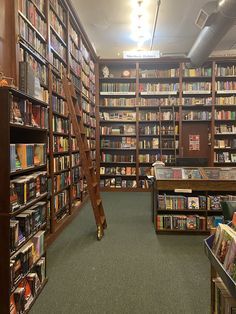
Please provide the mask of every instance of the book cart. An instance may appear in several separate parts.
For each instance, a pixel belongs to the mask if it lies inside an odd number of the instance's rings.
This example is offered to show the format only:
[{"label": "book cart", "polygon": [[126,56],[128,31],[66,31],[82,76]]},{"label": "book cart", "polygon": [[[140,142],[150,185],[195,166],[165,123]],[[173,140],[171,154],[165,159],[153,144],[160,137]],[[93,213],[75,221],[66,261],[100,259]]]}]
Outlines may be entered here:
[{"label": "book cart", "polygon": [[158,234],[163,233],[187,233],[200,234],[209,233],[211,228],[223,221],[221,204],[221,200],[227,200],[236,193],[236,168],[193,168],[161,167],[155,169],[155,180],[153,186],[153,220],[155,229]]}]

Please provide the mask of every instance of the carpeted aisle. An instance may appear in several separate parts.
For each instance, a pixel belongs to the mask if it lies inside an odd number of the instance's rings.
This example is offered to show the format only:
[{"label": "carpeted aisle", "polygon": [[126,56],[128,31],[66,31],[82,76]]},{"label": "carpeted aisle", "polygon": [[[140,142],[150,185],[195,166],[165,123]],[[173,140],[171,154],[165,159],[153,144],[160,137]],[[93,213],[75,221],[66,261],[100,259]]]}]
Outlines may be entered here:
[{"label": "carpeted aisle", "polygon": [[84,208],[78,216],[65,230],[48,250],[48,273],[49,281],[47,285],[31,311],[34,314],[96,314],[144,314],[148,313],[167,314],[210,314],[210,267],[203,249],[203,236],[185,235],[156,235],[151,220],[151,197],[149,193],[118,193],[103,193],[103,198],[108,224],[105,237],[101,242],[96,241],[96,230],[93,216],[89,204]]}]

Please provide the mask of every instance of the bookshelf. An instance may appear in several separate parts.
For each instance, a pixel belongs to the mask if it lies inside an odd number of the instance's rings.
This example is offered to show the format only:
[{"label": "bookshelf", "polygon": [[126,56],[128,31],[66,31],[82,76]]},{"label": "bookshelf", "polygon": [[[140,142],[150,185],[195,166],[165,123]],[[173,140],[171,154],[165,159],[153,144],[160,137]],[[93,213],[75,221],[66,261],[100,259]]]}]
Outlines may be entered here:
[{"label": "bookshelf", "polygon": [[[135,62],[131,62],[127,65],[117,61],[111,68],[109,63],[99,68],[100,88],[100,104],[99,108],[100,134],[100,164],[97,169],[100,176],[101,187],[105,190],[118,188],[120,190],[131,190],[137,188],[137,140],[136,136],[137,132],[137,121],[136,98],[137,91],[136,72],[137,71]],[[107,69],[110,76],[105,78]]]},{"label": "bookshelf", "polygon": [[[2,135],[10,129],[11,133],[7,142],[3,141],[6,148],[9,143],[16,140],[21,143],[21,138],[32,138],[32,142],[26,142],[28,149],[34,150],[32,143],[45,143],[47,147],[45,164],[23,169],[18,169],[16,175],[12,173],[8,179],[9,169],[4,174],[5,182],[18,177],[28,176],[33,172],[47,172],[48,191],[37,197],[37,202],[47,202],[47,219],[44,225],[46,245],[49,245],[72,219],[76,216],[87,199],[86,182],[84,178],[80,163],[80,153],[77,148],[65,99],[61,79],[64,72],[69,76],[76,86],[78,101],[83,112],[83,117],[89,144],[92,150],[93,164],[96,168],[96,152],[98,145],[96,141],[96,107],[95,95],[96,90],[95,73],[97,65],[97,57],[84,29],[69,0],[25,0],[11,1],[2,0],[1,6],[7,28],[2,28],[1,35],[6,46],[1,57],[2,70],[8,76],[13,77],[16,86],[24,88],[26,92],[18,92],[11,89],[11,93],[24,100],[28,111],[34,109],[34,114],[43,117],[45,127],[41,128],[36,125],[25,125],[12,123],[2,126]],[[9,211],[5,201],[1,200],[1,217],[5,216],[1,230],[2,239],[9,238]],[[37,99],[28,95],[30,88],[26,81],[22,80],[24,71],[32,77],[27,81],[33,83],[35,75],[38,79],[35,83],[37,89]],[[14,217],[35,204],[34,200],[30,200],[26,207],[17,209],[11,217]],[[9,307],[9,295],[5,293],[1,295],[0,306],[6,306],[6,299]],[[9,267],[5,274],[1,273],[1,278],[5,282],[9,281]],[[1,157],[5,164],[9,163],[9,153]],[[1,190],[6,192],[4,196],[9,194],[9,185]],[[29,64],[33,74],[29,73]],[[5,252],[5,258],[11,258]]]},{"label": "bookshelf", "polygon": [[[133,191],[143,191],[150,190],[146,183],[146,174],[151,172],[150,166],[155,159],[164,161],[167,166],[175,166],[177,157],[206,158],[209,166],[234,166],[236,161],[235,124],[235,60],[231,58],[223,59],[210,59],[200,68],[190,67],[187,59],[162,58],[158,60],[99,60],[99,88],[100,92],[98,97],[99,107],[99,127],[101,145],[107,145],[107,147],[101,146],[101,169],[98,164],[98,172],[100,168],[101,188],[105,190],[126,190],[125,185],[120,188],[120,179],[126,171],[125,169],[114,169],[114,163],[110,168],[109,161],[110,155],[125,155],[124,149],[125,137],[130,137],[131,142],[136,140],[136,151],[132,160],[133,164],[128,166],[136,167],[136,181],[132,186]],[[108,156],[105,166],[103,158],[107,151]],[[197,146],[192,142],[201,138]],[[135,173],[128,169],[128,173]],[[130,119],[133,113],[133,121]],[[132,156],[132,150],[128,154]],[[109,186],[112,180],[112,187]],[[117,187],[115,181],[118,180]]]},{"label": "bookshelf", "polygon": [[[30,292],[26,304],[21,308],[24,312],[29,310],[47,282],[46,267],[45,235],[50,232],[50,221],[47,196],[48,196],[46,152],[47,142],[48,112],[48,104],[28,96],[26,94],[10,88],[0,88],[0,95],[2,102],[2,109],[1,113],[3,120],[7,123],[1,123],[1,143],[2,154],[0,158],[1,162],[4,166],[1,172],[0,178],[2,194],[0,200],[0,229],[2,239],[9,239],[9,241],[3,241],[0,250],[2,262],[0,272],[0,279],[4,288],[0,298],[1,310],[4,313],[10,313],[10,308],[14,310],[14,302],[19,308],[20,304],[16,301],[19,296],[24,297],[24,286],[30,285]],[[21,265],[20,269],[17,265]]]},{"label": "bookshelf", "polygon": [[156,179],[153,188],[153,218],[155,229],[157,233],[209,233],[211,228],[216,226],[219,222],[223,222],[223,213],[221,205],[221,201],[235,199],[235,180],[236,168],[187,168],[165,167],[165,168],[155,168],[155,175]]},{"label": "bookshelf", "polygon": [[80,164],[80,159],[73,132],[62,85],[62,75],[66,72],[75,85],[79,102],[83,111],[83,117],[95,167],[96,152],[95,83],[95,68],[97,57],[81,24],[70,2],[66,0],[40,0],[36,1],[18,0],[14,5],[16,16],[15,24],[16,34],[20,35],[17,45],[16,64],[14,78],[18,83],[18,74],[21,70],[18,65],[19,61],[30,63],[34,73],[39,78],[41,100],[49,104],[48,143],[47,161],[48,167],[48,178],[50,189],[49,197],[50,211],[50,232],[47,236],[47,242],[51,243],[56,236],[76,214],[86,200],[87,196],[86,185]]},{"label": "bookshelf", "polygon": [[236,116],[235,97],[236,93],[235,86],[236,81],[235,70],[235,62],[228,62],[223,61],[214,63],[215,77],[215,95],[214,118],[215,123],[214,134],[214,165],[220,165],[225,164],[234,166],[236,161],[236,157],[235,134],[235,120]]}]

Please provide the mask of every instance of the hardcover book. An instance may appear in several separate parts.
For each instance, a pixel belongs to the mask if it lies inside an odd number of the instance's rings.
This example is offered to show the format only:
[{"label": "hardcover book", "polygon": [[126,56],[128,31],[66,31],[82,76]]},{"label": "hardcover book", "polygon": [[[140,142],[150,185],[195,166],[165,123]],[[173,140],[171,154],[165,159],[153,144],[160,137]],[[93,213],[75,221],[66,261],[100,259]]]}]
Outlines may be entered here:
[{"label": "hardcover book", "polygon": [[19,61],[19,89],[25,93],[33,97],[34,97],[35,93],[35,79],[34,72],[32,68],[28,62],[21,61],[20,63]]},{"label": "hardcover book", "polygon": [[194,209],[198,209],[200,208],[199,205],[199,198],[197,197],[188,197],[188,209],[192,209],[196,210]]}]

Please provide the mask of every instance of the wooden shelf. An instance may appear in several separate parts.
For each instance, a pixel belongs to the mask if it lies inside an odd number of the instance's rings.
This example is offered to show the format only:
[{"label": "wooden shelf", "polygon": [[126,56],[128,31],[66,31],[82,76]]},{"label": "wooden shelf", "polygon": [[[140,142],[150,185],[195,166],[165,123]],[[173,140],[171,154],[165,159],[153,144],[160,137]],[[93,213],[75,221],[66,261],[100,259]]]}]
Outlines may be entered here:
[{"label": "wooden shelf", "polygon": [[122,188],[122,187],[120,188],[116,187],[112,188],[113,187],[100,187],[100,190],[103,192],[147,192],[151,191],[147,189],[137,188],[138,187],[130,188]]},{"label": "wooden shelf", "polygon": [[65,101],[66,100],[64,96],[59,94],[59,93],[53,90],[52,89],[52,94],[57,97],[63,99]]},{"label": "wooden shelf", "polygon": [[56,10],[52,4],[53,3],[49,2],[50,4],[50,9],[53,11],[61,25],[66,29],[66,25],[59,15],[58,14]]},{"label": "wooden shelf", "polygon": [[125,177],[123,178],[128,177],[128,178],[131,177],[135,177],[136,179],[136,174],[132,174],[134,175],[130,174],[131,175],[126,174],[125,175],[119,174],[100,174],[101,177],[113,178],[114,177]]},{"label": "wooden shelf", "polygon": [[69,118],[68,115],[66,115],[59,113],[55,111],[52,111],[53,114],[60,117],[64,119],[68,119]]},{"label": "wooden shelf", "polygon": [[175,76],[176,77],[139,77],[139,81],[142,83],[143,82],[151,82],[153,83],[162,81],[160,82],[171,82],[175,81],[174,82],[179,80],[179,77]]},{"label": "wooden shelf", "polygon": [[46,16],[45,15],[40,9],[37,5],[34,0],[30,0],[32,4],[33,4],[36,9],[38,14],[40,15],[43,20],[44,18],[45,23],[46,21]]},{"label": "wooden shelf", "polygon": [[54,192],[54,196],[55,196],[70,188],[70,185],[67,185],[63,187],[59,190]]},{"label": "wooden shelf", "polygon": [[63,169],[62,170],[53,172],[53,175],[58,175],[62,173],[64,173],[70,171],[70,169],[74,168],[72,166],[71,168]]},{"label": "wooden shelf", "polygon": [[61,44],[65,47],[67,47],[67,44],[65,42],[57,32],[51,24],[50,27],[50,28]]},{"label": "wooden shelf", "polygon": [[45,164],[43,165],[37,166],[33,166],[26,169],[20,169],[10,173],[10,175],[11,177],[20,175],[29,173],[33,171],[36,171],[45,170],[45,169],[47,165]]},{"label": "wooden shelf", "polygon": [[44,223],[40,226],[37,228],[36,229],[33,233],[26,238],[20,245],[15,248],[15,250],[10,252],[10,255],[12,259],[22,247],[30,240],[35,236],[38,231],[39,233],[39,231],[44,229],[46,227],[47,223],[46,222]]},{"label": "wooden shelf", "polygon": [[183,95],[211,95],[212,92],[207,90],[196,90],[192,91],[183,91]]},{"label": "wooden shelf", "polygon": [[144,96],[156,96],[171,95],[177,95],[178,93],[178,91],[167,91],[151,92],[152,91],[148,92],[143,92],[145,91],[139,93],[141,94],[139,95]]},{"label": "wooden shelf", "polygon": [[41,132],[46,132],[49,130],[45,128],[46,129],[30,126],[18,124],[11,123],[9,124],[11,128],[13,128],[27,130]]},{"label": "wooden shelf", "polygon": [[112,77],[104,78],[106,77],[101,77],[98,79],[102,82],[116,82],[120,81],[121,82],[127,82],[132,81],[130,82],[136,81],[136,77]]},{"label": "wooden shelf", "polygon": [[19,16],[21,16],[24,21],[29,25],[31,29],[33,29],[38,36],[42,42],[46,43],[46,39],[44,37],[38,30],[28,19],[21,11],[18,11]]},{"label": "wooden shelf", "polygon": [[24,211],[30,207],[34,205],[38,202],[46,198],[47,198],[48,194],[48,192],[46,192],[41,195],[40,195],[29,202],[25,204],[20,206],[19,208],[12,212],[9,213],[10,217],[13,217],[19,214]]},{"label": "wooden shelf", "polygon": [[100,92],[100,95],[103,96],[135,96],[136,94],[136,92]]},{"label": "wooden shelf", "polygon": [[114,164],[119,164],[117,165],[122,164],[129,164],[127,165],[131,164],[129,165],[134,164],[136,164],[136,162],[106,162],[100,161],[101,164],[109,164],[113,165]]},{"label": "wooden shelf", "polygon": [[136,151],[136,148],[107,148],[101,147],[100,150],[104,150],[119,151]]},{"label": "wooden shelf", "polygon": [[112,134],[114,135],[110,134],[105,134],[107,135],[103,134],[100,134],[101,137],[136,137],[136,135],[134,134]]},{"label": "wooden shelf", "polygon": [[180,234],[178,233],[187,234],[193,234],[191,233],[200,234],[209,234],[210,232],[211,231],[203,230],[182,230],[174,229],[176,230],[168,229],[158,229],[157,228],[156,233],[160,233],[161,235],[161,233],[165,234],[169,233],[173,233]]},{"label": "wooden shelf", "polygon": [[216,93],[217,95],[232,94],[236,94],[236,90],[217,90]]},{"label": "wooden shelf", "polygon": [[22,37],[20,35],[19,40],[19,45],[23,47],[25,51],[26,49],[30,54],[34,56],[33,57],[37,59],[38,62],[43,64],[46,65],[47,63],[47,61],[46,56],[44,56],[36,50],[37,49],[33,47],[33,46],[26,42],[26,40]]},{"label": "wooden shelf", "polygon": [[69,137],[69,133],[66,133],[53,131],[53,135],[57,136],[68,137]]},{"label": "wooden shelf", "polygon": [[58,59],[63,63],[65,64],[63,65],[66,65],[66,61],[65,61],[64,57],[63,57],[59,54],[60,53],[56,51],[54,47],[53,49],[53,46],[50,46],[51,52],[55,54]]},{"label": "wooden shelf", "polygon": [[173,213],[177,212],[186,213],[206,213],[207,211],[208,210],[194,209],[159,209],[158,207],[157,212],[163,212],[161,213],[165,212],[168,213],[172,212]]},{"label": "wooden shelf", "polygon": [[108,110],[106,109],[111,110],[134,110],[138,107],[134,106],[100,106],[99,109],[102,110]]},{"label": "wooden shelf", "polygon": [[185,81],[192,80],[197,80],[206,81],[211,80],[212,77],[210,76],[183,76],[183,78],[181,78]]},{"label": "wooden shelf", "polygon": [[53,152],[54,157],[55,156],[60,155],[68,155],[69,153],[69,151],[65,151],[61,152]]}]

